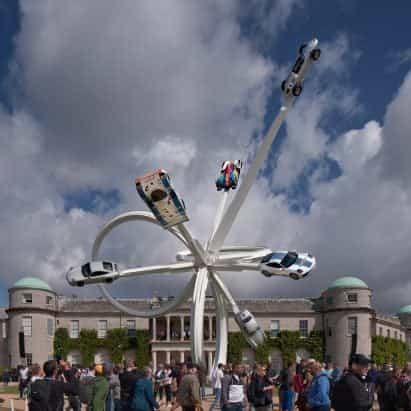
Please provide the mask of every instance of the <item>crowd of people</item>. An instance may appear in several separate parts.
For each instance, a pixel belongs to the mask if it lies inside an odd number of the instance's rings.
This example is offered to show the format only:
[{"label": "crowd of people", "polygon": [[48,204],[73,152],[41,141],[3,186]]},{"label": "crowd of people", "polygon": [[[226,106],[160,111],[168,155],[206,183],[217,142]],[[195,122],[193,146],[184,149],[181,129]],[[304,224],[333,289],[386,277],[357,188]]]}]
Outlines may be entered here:
[{"label": "crowd of people", "polygon": [[[343,369],[330,363],[325,364],[312,359],[304,360],[299,364],[288,364],[283,370],[277,370],[270,364],[256,364],[252,367],[242,364],[220,364],[210,377],[214,396],[210,400],[208,411],[219,409],[223,411],[273,411],[276,404],[279,411],[363,411],[371,411],[376,401],[380,411],[411,411],[411,362],[403,369],[394,368],[388,364],[378,367],[362,354],[353,354],[348,367]],[[194,364],[160,365],[154,372],[150,366],[138,370],[132,361],[115,366],[108,364],[79,368],[72,367],[69,362],[50,360],[41,367],[37,364],[19,369],[19,385],[21,396],[27,396],[30,411],[63,411],[66,395],[69,410],[80,411],[83,404],[89,411],[152,411],[166,408],[173,411],[180,407],[185,411],[203,410],[206,380],[206,371]]]}]

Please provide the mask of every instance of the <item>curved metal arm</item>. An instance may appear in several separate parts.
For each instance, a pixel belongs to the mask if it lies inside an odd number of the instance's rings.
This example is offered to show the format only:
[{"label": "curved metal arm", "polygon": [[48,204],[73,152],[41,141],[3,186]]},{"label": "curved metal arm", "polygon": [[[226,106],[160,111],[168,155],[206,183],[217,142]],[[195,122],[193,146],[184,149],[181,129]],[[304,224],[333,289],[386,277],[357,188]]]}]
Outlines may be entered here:
[{"label": "curved metal arm", "polygon": [[[172,311],[187,300],[193,291],[196,277],[194,275],[178,297],[174,300],[157,309],[147,310],[136,310],[121,303],[111,296],[104,285],[99,284],[98,287],[105,298],[114,306],[118,309],[130,315],[145,318],[152,318],[166,314]],[[93,261],[98,259],[99,251],[104,238],[117,226],[126,222],[133,221],[144,221],[159,226],[158,222],[151,213],[139,211],[134,211],[132,212],[124,213],[112,219],[101,229],[96,238],[92,248],[92,259]],[[167,229],[180,240],[184,245],[188,247],[188,245],[185,240],[178,231],[173,228]]]}]

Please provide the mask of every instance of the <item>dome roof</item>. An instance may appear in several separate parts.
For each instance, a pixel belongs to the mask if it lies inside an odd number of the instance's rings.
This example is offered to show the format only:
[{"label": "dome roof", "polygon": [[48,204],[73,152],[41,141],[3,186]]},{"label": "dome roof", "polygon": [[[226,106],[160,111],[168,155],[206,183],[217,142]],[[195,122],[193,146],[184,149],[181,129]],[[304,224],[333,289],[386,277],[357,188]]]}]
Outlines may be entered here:
[{"label": "dome roof", "polygon": [[411,305],[407,305],[403,307],[398,311],[398,314],[411,314]]},{"label": "dome roof", "polygon": [[335,280],[330,284],[329,289],[338,288],[368,288],[367,284],[362,280],[358,278],[354,277],[342,277]]},{"label": "dome roof", "polygon": [[51,287],[45,282],[42,280],[38,278],[32,277],[24,277],[16,282],[13,286],[12,288],[25,288],[38,289],[48,291],[53,291]]}]

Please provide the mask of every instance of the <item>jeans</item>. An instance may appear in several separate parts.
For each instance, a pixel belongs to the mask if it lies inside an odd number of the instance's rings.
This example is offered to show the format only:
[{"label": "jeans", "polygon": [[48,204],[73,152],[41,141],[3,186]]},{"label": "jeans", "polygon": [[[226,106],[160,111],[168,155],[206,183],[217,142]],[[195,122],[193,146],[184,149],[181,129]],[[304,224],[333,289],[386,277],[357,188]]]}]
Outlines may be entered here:
[{"label": "jeans", "polygon": [[224,409],[224,411],[243,411],[243,407],[242,403],[230,403],[232,404],[228,404],[223,407]]},{"label": "jeans", "polygon": [[113,404],[112,399],[111,392],[109,392],[106,398],[105,405],[105,411],[113,411]]},{"label": "jeans", "polygon": [[81,403],[79,397],[80,396],[76,396],[70,395],[72,396],[68,396],[69,407],[74,411],[81,411]]},{"label": "jeans", "polygon": [[209,411],[212,411],[217,405],[218,407],[220,406],[221,396],[221,388],[214,388],[214,392],[215,398],[211,405],[210,404]]},{"label": "jeans", "polygon": [[121,400],[119,399],[114,399],[114,411],[122,411]]},{"label": "jeans", "polygon": [[314,407],[309,410],[311,411],[330,411],[330,406],[328,405],[323,405],[325,406]]}]

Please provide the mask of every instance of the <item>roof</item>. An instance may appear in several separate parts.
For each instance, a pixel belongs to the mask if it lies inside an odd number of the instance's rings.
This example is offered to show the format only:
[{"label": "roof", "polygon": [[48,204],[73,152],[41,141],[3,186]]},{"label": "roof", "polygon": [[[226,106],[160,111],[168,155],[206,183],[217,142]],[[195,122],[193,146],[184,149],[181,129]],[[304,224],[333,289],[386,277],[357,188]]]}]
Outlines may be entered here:
[{"label": "roof", "polygon": [[348,277],[342,277],[337,279],[332,282],[328,288],[328,289],[339,288],[369,288],[367,284],[362,280],[356,277],[346,276]]},{"label": "roof", "polygon": [[12,288],[25,288],[38,289],[48,291],[53,291],[51,287],[44,281],[38,278],[34,277],[24,277],[16,282],[13,286]]},{"label": "roof", "polygon": [[411,314],[411,305],[405,305],[407,306],[403,306],[398,312],[398,314]]}]

